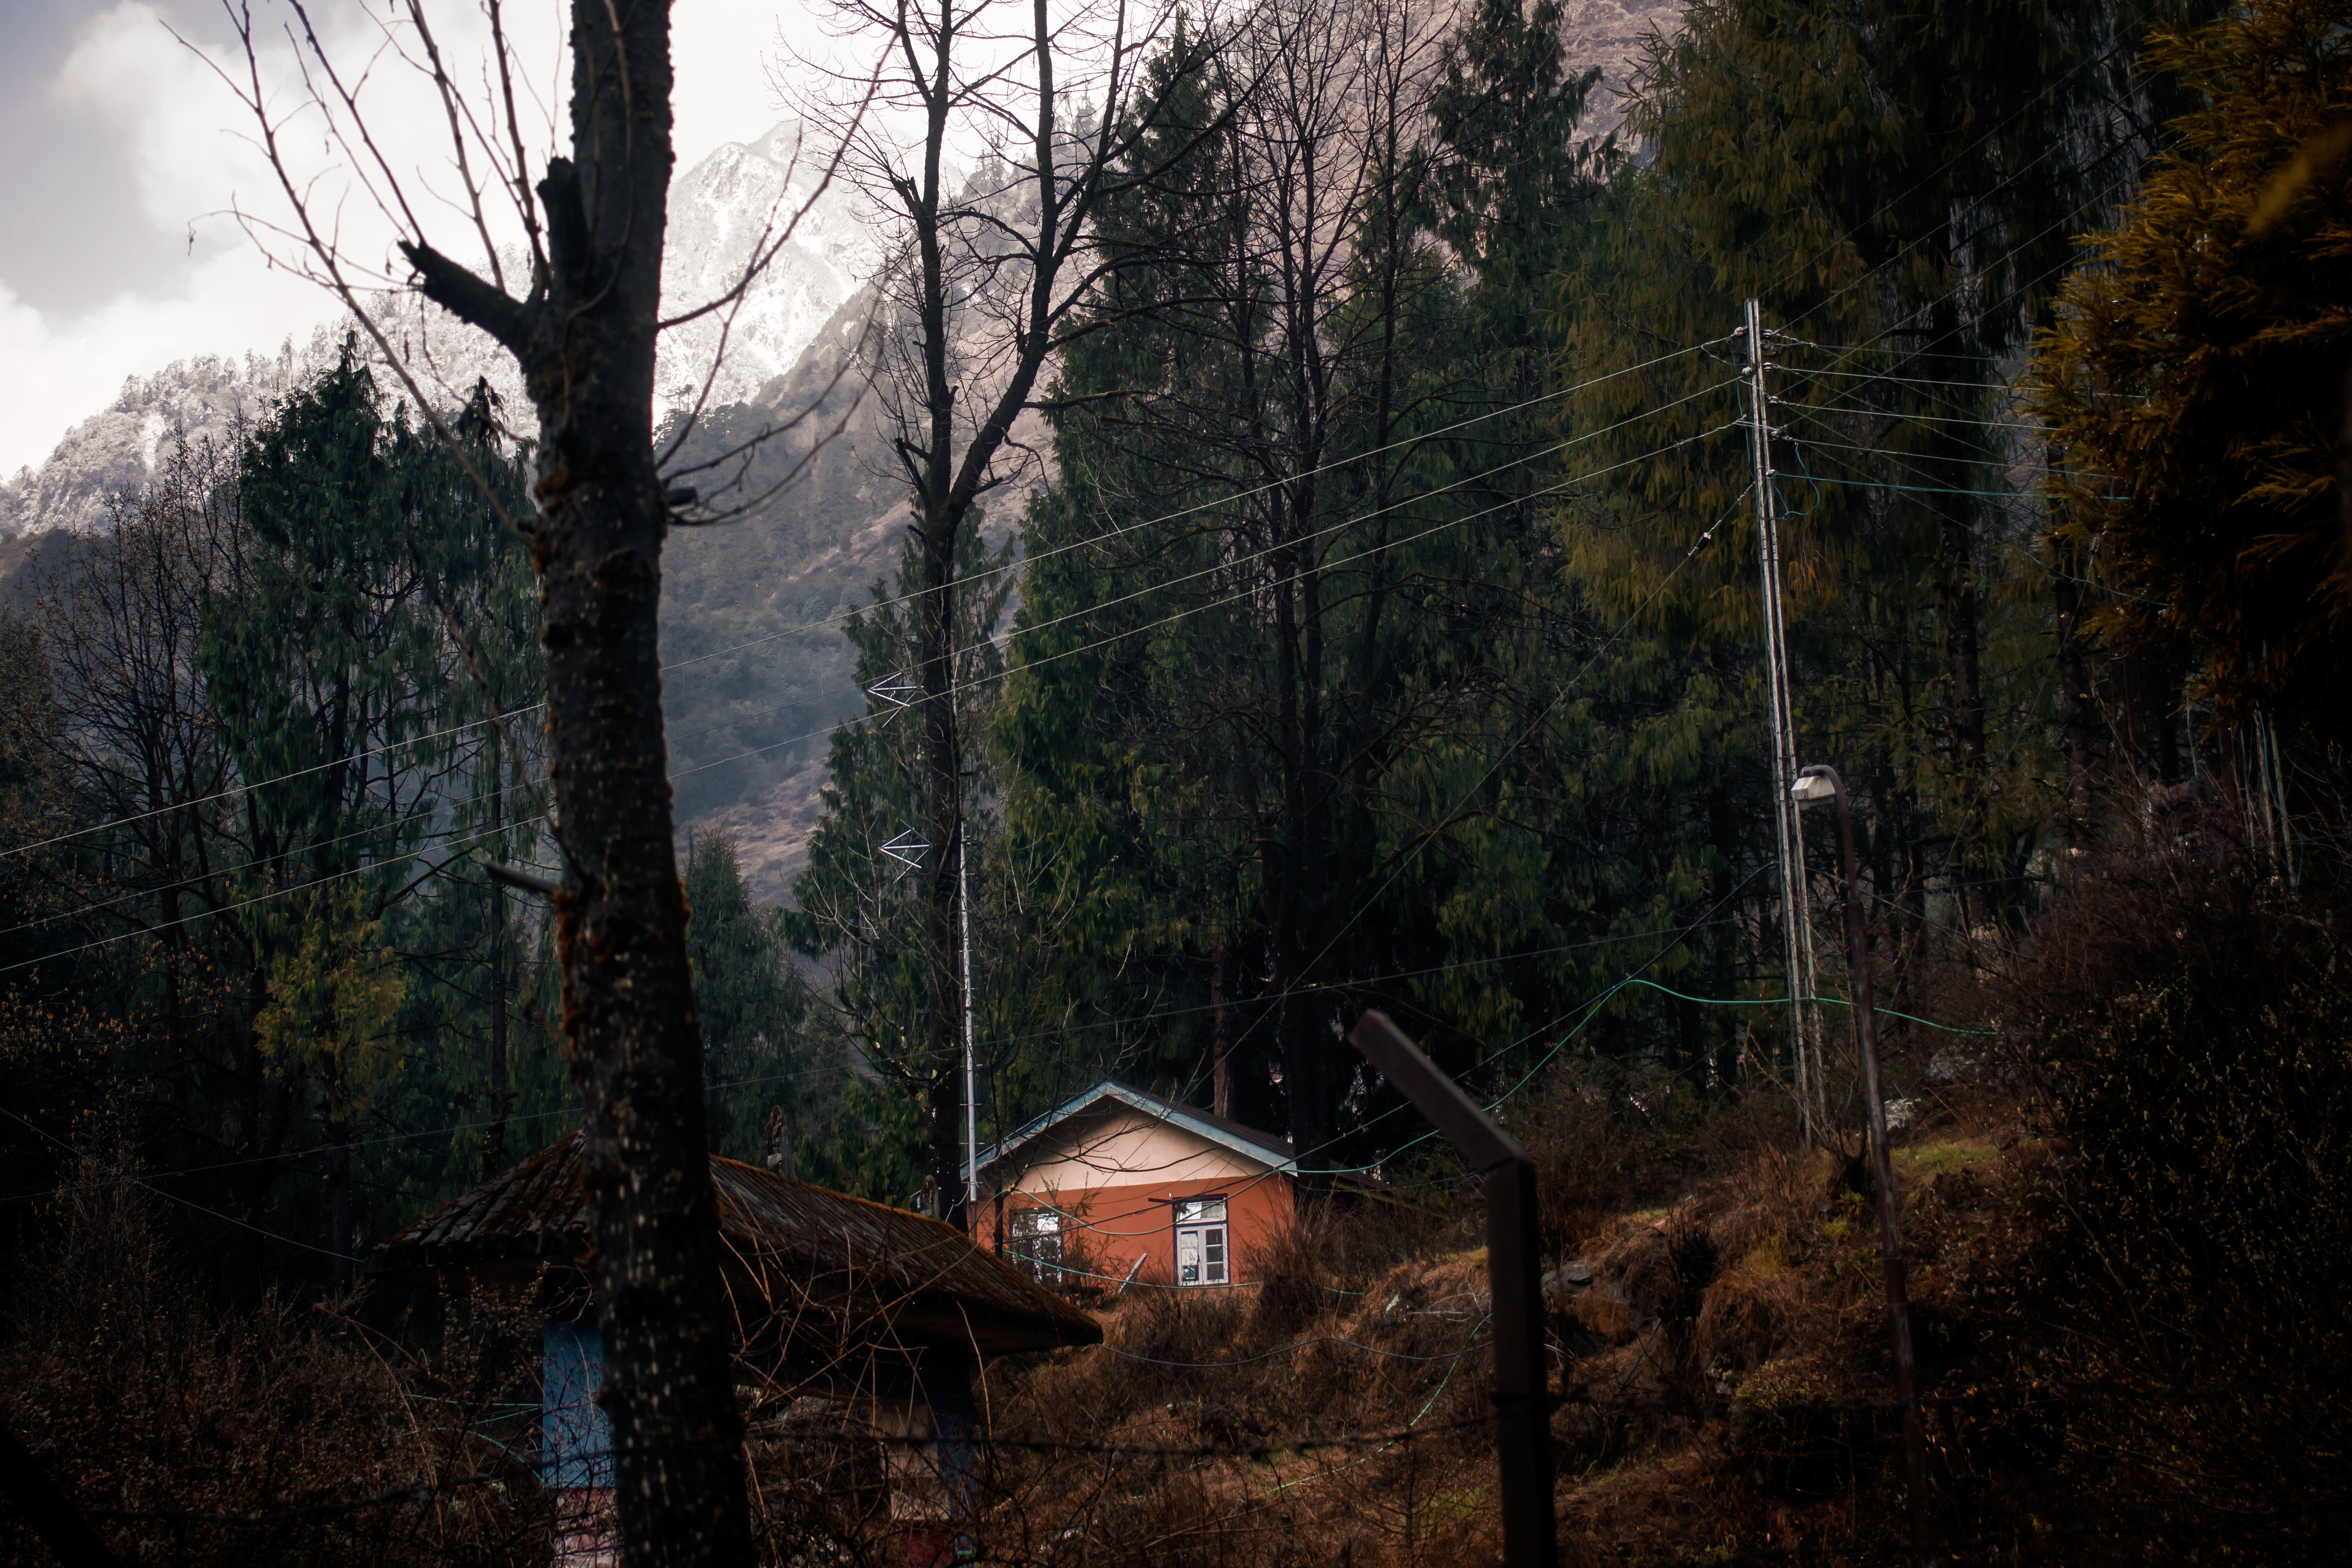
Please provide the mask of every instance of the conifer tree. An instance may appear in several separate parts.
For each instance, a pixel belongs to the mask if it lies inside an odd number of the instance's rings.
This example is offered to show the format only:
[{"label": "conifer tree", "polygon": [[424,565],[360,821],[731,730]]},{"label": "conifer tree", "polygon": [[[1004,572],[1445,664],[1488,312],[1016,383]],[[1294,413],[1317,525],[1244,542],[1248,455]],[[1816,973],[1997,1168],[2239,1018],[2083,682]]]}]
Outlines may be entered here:
[{"label": "conifer tree", "polygon": [[2160,30],[2149,64],[2175,74],[2192,105],[2171,124],[2175,140],[2116,229],[2097,236],[2086,263],[2072,279],[2034,360],[2039,407],[2065,461],[2054,482],[2075,560],[2096,564],[2087,628],[2116,651],[2171,658],[2194,670],[2191,692],[2234,729],[2265,709],[2324,743],[2347,734],[2347,631],[2352,631],[2352,478],[2346,413],[2352,397],[2352,331],[2342,305],[2352,290],[2352,50],[2337,8],[2304,0],[2259,0],[2202,27]]}]

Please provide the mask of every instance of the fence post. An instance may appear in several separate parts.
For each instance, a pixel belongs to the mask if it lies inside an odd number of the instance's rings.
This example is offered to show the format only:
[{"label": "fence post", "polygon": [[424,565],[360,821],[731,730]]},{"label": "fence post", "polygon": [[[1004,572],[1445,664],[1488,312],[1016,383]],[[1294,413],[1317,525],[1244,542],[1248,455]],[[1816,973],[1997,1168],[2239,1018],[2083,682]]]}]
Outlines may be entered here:
[{"label": "fence post", "polygon": [[1495,1344],[1495,1395],[1507,1568],[1557,1568],[1549,1386],[1538,1268],[1538,1194],[1533,1164],[1523,1147],[1427,1058],[1383,1013],[1368,1010],[1349,1036],[1351,1042],[1438,1130],[1482,1177],[1487,1207],[1488,1258]]}]

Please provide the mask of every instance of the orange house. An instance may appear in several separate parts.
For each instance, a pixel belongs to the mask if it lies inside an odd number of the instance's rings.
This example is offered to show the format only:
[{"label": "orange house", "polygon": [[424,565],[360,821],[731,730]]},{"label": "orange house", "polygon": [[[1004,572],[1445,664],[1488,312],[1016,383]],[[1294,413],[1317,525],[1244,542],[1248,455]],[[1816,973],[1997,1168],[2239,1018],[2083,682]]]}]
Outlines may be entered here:
[{"label": "orange house", "polygon": [[1273,1235],[1292,1215],[1297,1165],[1288,1142],[1224,1118],[1108,1079],[1027,1124],[979,1157],[980,1238],[1045,1283],[1216,1288],[1248,1281]]}]

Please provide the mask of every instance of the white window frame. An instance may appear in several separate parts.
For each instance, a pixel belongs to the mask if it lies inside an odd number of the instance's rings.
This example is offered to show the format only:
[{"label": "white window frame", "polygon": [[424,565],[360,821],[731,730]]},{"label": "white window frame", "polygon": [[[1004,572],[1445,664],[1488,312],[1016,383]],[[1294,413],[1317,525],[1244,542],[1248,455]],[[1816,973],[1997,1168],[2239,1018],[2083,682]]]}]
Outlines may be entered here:
[{"label": "white window frame", "polygon": [[1012,1209],[1007,1238],[1007,1247],[1016,1255],[1011,1261],[1044,1284],[1062,1285],[1066,1264],[1067,1215],[1055,1206],[1039,1205],[1024,1205]]},{"label": "white window frame", "polygon": [[1180,1287],[1217,1288],[1232,1284],[1232,1251],[1229,1213],[1223,1194],[1207,1194],[1173,1202],[1175,1283]]}]

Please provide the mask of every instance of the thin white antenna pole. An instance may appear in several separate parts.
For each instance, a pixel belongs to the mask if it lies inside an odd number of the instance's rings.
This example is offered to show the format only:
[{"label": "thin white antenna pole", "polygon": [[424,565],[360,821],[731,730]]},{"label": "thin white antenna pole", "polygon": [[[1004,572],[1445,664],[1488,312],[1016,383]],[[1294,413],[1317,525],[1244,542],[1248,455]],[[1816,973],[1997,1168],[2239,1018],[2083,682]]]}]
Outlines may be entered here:
[{"label": "thin white antenna pole", "polygon": [[974,1058],[975,1046],[971,912],[968,874],[968,827],[960,821],[958,831],[959,888],[962,917],[963,1043],[963,1069],[967,1151],[965,1204],[971,1225],[978,1225],[977,1123]]}]

